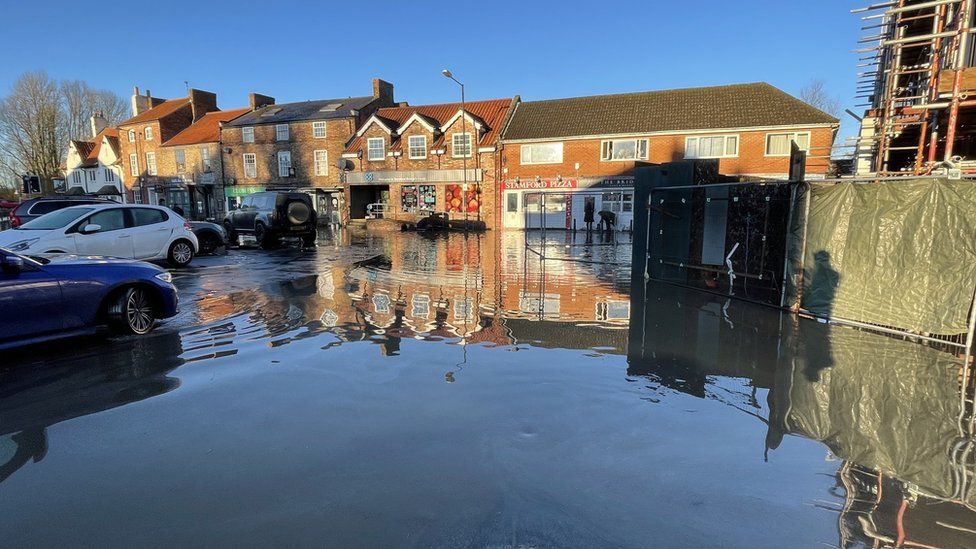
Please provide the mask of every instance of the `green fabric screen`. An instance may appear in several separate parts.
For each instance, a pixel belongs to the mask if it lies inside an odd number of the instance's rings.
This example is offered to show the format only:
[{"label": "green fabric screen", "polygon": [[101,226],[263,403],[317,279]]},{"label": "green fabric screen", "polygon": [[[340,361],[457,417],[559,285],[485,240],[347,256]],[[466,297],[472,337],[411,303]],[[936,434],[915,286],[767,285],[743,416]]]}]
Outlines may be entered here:
[{"label": "green fabric screen", "polygon": [[811,184],[804,254],[802,308],[817,314],[935,334],[959,334],[967,331],[969,310],[976,284],[976,183],[933,178],[863,183]]}]

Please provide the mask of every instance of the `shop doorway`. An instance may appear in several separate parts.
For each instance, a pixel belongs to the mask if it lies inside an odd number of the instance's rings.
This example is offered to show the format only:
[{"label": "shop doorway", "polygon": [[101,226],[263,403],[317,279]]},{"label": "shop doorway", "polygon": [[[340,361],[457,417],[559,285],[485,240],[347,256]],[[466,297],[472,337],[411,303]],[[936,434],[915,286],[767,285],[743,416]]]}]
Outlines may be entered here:
[{"label": "shop doorway", "polygon": [[365,219],[367,214],[367,207],[372,204],[380,203],[389,205],[389,201],[390,193],[388,185],[355,185],[350,187],[350,219]]}]

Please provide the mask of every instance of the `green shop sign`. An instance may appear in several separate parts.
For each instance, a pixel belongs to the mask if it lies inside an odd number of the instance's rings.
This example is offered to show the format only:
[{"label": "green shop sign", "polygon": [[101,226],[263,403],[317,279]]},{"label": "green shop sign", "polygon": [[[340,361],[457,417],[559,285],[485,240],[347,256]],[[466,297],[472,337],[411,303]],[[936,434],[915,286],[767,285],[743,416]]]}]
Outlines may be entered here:
[{"label": "green shop sign", "polygon": [[261,186],[228,186],[224,188],[226,198],[227,197],[241,197],[256,193],[265,191],[265,187]]}]

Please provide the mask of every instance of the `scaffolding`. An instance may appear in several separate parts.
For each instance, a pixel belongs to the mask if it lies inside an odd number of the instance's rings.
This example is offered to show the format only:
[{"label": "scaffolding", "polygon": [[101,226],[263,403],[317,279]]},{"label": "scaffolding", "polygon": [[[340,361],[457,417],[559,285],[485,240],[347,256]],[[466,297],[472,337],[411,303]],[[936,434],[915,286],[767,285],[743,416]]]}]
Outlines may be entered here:
[{"label": "scaffolding", "polygon": [[862,15],[864,36],[858,41],[863,47],[854,51],[859,54],[858,98],[867,101],[859,106],[866,109],[857,143],[856,170],[859,175],[870,173],[881,176],[930,174],[945,169],[971,173],[976,172],[976,94],[976,71],[972,45],[974,0],[895,0],[851,10]]}]

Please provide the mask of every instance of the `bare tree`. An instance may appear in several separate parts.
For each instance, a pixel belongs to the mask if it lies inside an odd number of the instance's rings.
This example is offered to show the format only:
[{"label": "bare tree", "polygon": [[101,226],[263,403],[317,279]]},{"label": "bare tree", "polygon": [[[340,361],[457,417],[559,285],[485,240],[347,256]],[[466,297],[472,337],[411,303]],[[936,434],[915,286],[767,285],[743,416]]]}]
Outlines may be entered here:
[{"label": "bare tree", "polygon": [[59,167],[67,147],[64,116],[61,107],[61,95],[58,83],[43,72],[24,73],[15,83],[12,92],[0,102],[0,159],[4,162],[7,172],[36,174],[47,181],[59,175]]},{"label": "bare tree", "polygon": [[812,79],[809,83],[800,90],[799,96],[801,100],[835,117],[839,115],[841,108],[840,101],[833,96],[827,91],[825,81],[818,79]]},{"label": "bare tree", "polygon": [[9,95],[0,99],[0,180],[19,180],[19,174],[27,173],[39,175],[46,183],[60,175],[60,165],[66,155],[69,139],[88,139],[92,136],[88,119],[96,112],[101,112],[111,126],[126,118],[126,103],[122,98],[110,91],[93,89],[87,83],[79,81],[58,82],[42,71],[22,74],[15,83]]}]

